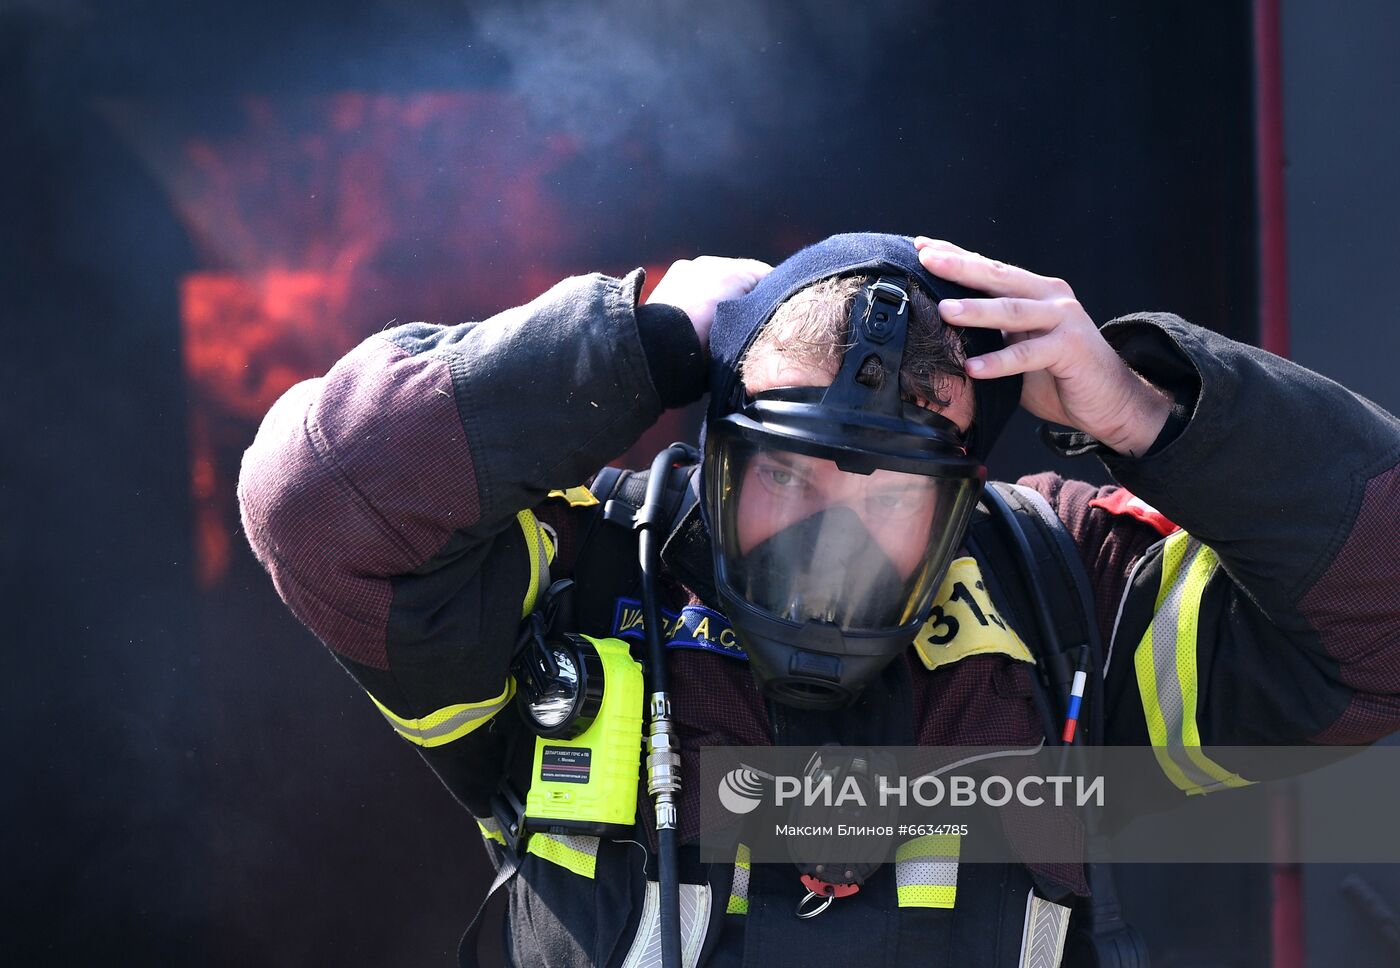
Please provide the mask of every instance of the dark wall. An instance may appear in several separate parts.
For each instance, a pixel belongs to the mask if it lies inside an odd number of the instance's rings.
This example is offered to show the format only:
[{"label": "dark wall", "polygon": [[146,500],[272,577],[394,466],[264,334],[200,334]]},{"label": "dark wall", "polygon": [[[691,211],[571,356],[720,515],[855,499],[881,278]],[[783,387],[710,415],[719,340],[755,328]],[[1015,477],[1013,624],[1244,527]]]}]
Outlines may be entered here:
[{"label": "dark wall", "polygon": [[[533,265],[500,264],[500,239],[463,233],[467,252],[502,279],[500,291],[471,291],[443,321],[491,312],[529,270],[624,269],[704,252],[775,259],[832,232],[871,228],[936,234],[1070,280],[1096,319],[1138,309],[1170,309],[1244,339],[1255,333],[1248,7],[1242,2],[1181,7],[881,4],[854,12],[823,4],[595,5],[480,6],[376,3],[199,5],[152,0],[127,5],[0,6],[4,289],[6,318],[3,570],[9,668],[4,678],[6,952],[32,963],[442,964],[485,882],[475,829],[277,598],[237,534],[226,575],[207,591],[196,586],[190,490],[190,389],[181,365],[180,280],[192,270],[228,270],[190,230],[169,172],[110,122],[113,100],[179,119],[202,132],[237,131],[239,97],[252,92],[275,104],[341,91],[495,90],[517,97],[530,124],[565,136],[577,151],[544,192],[563,231]],[[1263,948],[1258,871],[1199,878],[1182,871],[1145,872],[1124,890],[1166,964],[1260,965]],[[442,239],[404,230],[378,256],[388,295],[418,313],[417,265],[433,265]],[[1008,477],[1049,463],[1023,426],[993,470]],[[346,308],[355,333],[380,328],[382,304]],[[245,443],[255,426],[232,423]]]},{"label": "dark wall", "polygon": [[50,964],[105,953],[146,962],[184,948],[186,939],[219,921],[203,878],[208,848],[197,818],[205,803],[206,706],[191,573],[184,398],[173,279],[190,258],[162,191],[94,120],[71,72],[53,70],[46,48],[60,28],[8,7],[0,13],[0,136],[4,191],[0,193],[0,305],[4,306],[6,349],[0,356],[5,452],[0,461],[5,674],[0,677],[3,715],[4,923],[16,958]]},{"label": "dark wall", "polygon": [[1395,192],[1395,166],[1400,154],[1400,125],[1394,124],[1394,106],[1400,94],[1400,64],[1395,41],[1400,35],[1400,7],[1384,0],[1369,0],[1338,6],[1292,0],[1283,4],[1284,126],[1287,166],[1288,264],[1293,359],[1340,381],[1393,411],[1400,411],[1400,381],[1396,380],[1395,360],[1400,359],[1400,327],[1395,326],[1394,271],[1400,260],[1400,193]]},{"label": "dark wall", "polygon": [[[1394,106],[1400,98],[1400,63],[1395,46],[1400,34],[1400,7],[1384,0],[1369,0],[1341,5],[1287,0],[1282,6],[1289,282],[1292,358],[1359,391],[1393,412],[1400,412],[1400,382],[1395,378],[1400,345],[1392,281],[1400,261],[1400,193],[1395,190],[1395,166],[1400,154],[1400,127],[1394,123]],[[1307,965],[1390,965],[1400,961],[1400,940],[1394,920],[1400,908],[1400,870],[1388,865],[1315,865],[1304,871]]]}]

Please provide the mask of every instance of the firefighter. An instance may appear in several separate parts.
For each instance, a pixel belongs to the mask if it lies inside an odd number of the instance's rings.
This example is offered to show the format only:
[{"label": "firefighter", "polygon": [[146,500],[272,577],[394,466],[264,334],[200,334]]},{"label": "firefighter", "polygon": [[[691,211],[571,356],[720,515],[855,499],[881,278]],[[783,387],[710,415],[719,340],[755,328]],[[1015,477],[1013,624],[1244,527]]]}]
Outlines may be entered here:
[{"label": "firefighter", "polygon": [[[947,599],[950,577],[973,589],[992,566],[969,554],[963,539],[982,490],[983,461],[1016,406],[1074,431],[1047,435],[1061,454],[1097,456],[1117,483],[1098,488],[1045,473],[1020,481],[1063,522],[1089,575],[1104,653],[1089,676],[1103,685],[1103,742],[1160,747],[1163,790],[1177,796],[1244,784],[1249,765],[1211,760],[1207,746],[1370,742],[1400,728],[1400,566],[1391,552],[1400,529],[1400,421],[1324,377],[1166,314],[1135,314],[1097,328],[1066,284],[934,239],[858,233],[831,237],[780,264],[705,257],[675,264],[640,306],[643,275],[571,277],[530,303],[477,324],[400,326],[367,339],[320,378],[298,384],[273,406],[243,462],[239,492],[245,532],[284,600],[361,684],[386,722],[420,752],[477,822],[511,895],[508,954],[516,964],[659,964],[654,817],[642,800],[629,834],[614,826],[530,829],[528,810],[502,809],[502,790],[521,795],[541,776],[531,736],[511,706],[521,680],[511,669],[555,579],[573,580],[567,631],[605,640],[639,641],[634,535],[606,519],[645,479],[602,470],[666,410],[709,395],[704,462],[666,520],[662,597],[672,712],[683,768],[702,746],[833,741],[893,745],[1036,744],[1044,737],[1024,635],[977,620],[998,608],[985,591]],[[1077,865],[958,865],[956,845],[914,841],[818,919],[792,917],[801,886],[790,865],[700,864],[692,848],[681,849],[679,944],[685,964],[786,964],[798,950],[852,963],[983,965],[1060,964],[1068,910],[1090,887]],[[680,842],[695,838],[694,789],[680,789]],[[943,637],[934,651],[915,634],[937,615]],[[544,661],[555,675],[586,663],[562,654]],[[554,771],[588,770],[587,758],[563,756]],[[1051,949],[1028,953],[1022,939],[1044,934]]]}]

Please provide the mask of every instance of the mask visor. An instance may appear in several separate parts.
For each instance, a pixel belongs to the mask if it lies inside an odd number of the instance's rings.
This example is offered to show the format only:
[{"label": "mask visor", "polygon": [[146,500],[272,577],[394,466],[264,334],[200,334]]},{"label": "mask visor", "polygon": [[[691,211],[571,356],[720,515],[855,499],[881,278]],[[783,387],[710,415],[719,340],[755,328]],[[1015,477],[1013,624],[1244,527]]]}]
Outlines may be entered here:
[{"label": "mask visor", "polygon": [[748,438],[721,432],[712,435],[709,482],[720,580],[733,593],[770,617],[799,626],[815,622],[852,632],[891,630],[921,620],[956,548],[981,486],[980,477],[930,475],[883,468],[841,469],[834,454],[820,457],[821,448],[804,447],[801,453],[776,440]]}]

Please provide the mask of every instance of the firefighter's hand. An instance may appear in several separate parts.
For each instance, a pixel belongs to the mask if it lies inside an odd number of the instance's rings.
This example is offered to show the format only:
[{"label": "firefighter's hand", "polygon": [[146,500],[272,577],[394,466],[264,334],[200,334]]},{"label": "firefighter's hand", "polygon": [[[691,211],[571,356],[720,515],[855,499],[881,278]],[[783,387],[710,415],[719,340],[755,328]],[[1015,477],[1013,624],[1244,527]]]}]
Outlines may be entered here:
[{"label": "firefighter's hand", "polygon": [[945,321],[953,325],[997,329],[1003,333],[1008,347],[967,360],[967,374],[974,379],[987,379],[1019,373],[1023,375],[1022,406],[1037,417],[1085,432],[1119,453],[1141,456],[1153,443],[1169,415],[1172,399],[1131,370],[1106,342],[1065,281],[1047,277],[970,252],[948,242],[920,237],[914,241],[923,265],[933,274],[992,297],[941,301],[938,308]]},{"label": "firefighter's hand", "polygon": [[684,311],[691,320],[703,351],[708,354],[708,340],[717,302],[734,299],[748,293],[772,270],[771,266],[758,260],[701,256],[693,260],[681,260],[672,264],[646,301],[676,306]]}]

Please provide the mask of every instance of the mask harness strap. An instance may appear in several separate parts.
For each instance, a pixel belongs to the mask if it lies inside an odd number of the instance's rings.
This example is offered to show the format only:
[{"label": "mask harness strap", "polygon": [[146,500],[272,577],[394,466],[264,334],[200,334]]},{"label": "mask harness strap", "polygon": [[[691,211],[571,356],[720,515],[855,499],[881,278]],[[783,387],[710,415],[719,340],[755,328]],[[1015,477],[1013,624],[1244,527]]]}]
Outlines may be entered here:
[{"label": "mask harness strap", "polygon": [[873,283],[861,289],[854,301],[847,331],[848,346],[840,370],[820,401],[823,407],[896,417],[915,412],[922,423],[934,423],[961,442],[964,436],[951,420],[903,399],[900,379],[909,331],[909,299],[906,282],[899,276],[882,275]]},{"label": "mask harness strap", "polygon": [[679,748],[671,715],[666,659],[657,591],[661,550],[669,523],[664,492],[674,468],[694,464],[699,457],[694,447],[675,442],[653,459],[643,505],[637,512],[632,526],[638,531],[642,580],[641,593],[648,650],[646,666],[649,720],[647,763],[648,791],[654,799],[658,848],[661,953],[663,968],[682,968],[679,893],[678,826],[677,800],[681,785]]},{"label": "mask harness strap", "polygon": [[873,283],[861,289],[854,301],[847,331],[849,346],[845,353],[840,371],[822,398],[822,406],[835,409],[899,415],[902,411],[899,376],[908,332],[908,297],[903,280],[890,276],[881,276]]}]

